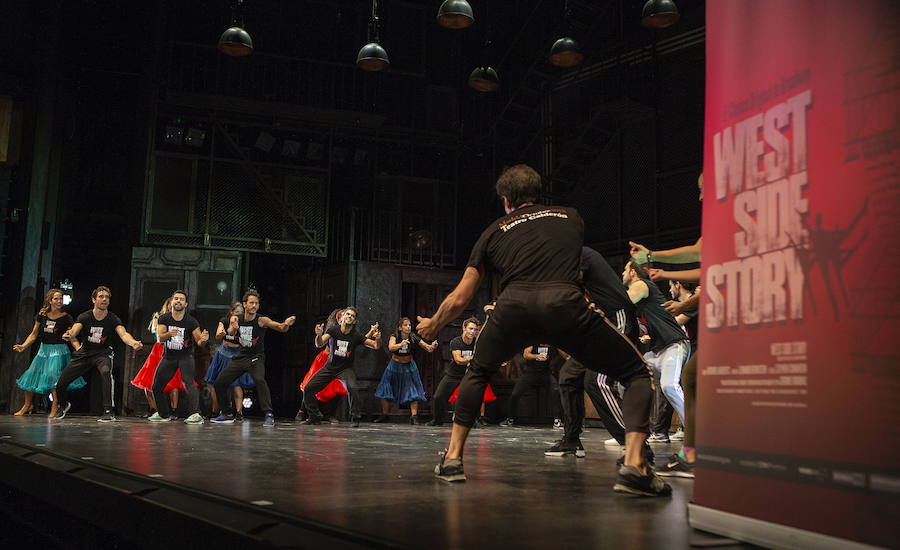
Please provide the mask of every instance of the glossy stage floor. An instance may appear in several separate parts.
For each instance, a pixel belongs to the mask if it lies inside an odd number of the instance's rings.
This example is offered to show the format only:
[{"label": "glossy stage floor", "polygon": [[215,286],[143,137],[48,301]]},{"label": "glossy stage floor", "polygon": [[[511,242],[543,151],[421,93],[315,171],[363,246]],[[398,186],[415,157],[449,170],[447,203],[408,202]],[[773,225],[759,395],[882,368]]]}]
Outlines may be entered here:
[{"label": "glossy stage floor", "polygon": [[[154,424],[131,417],[115,423],[97,423],[96,417],[74,416],[52,422],[43,417],[0,416],[0,486],[15,487],[4,499],[28,493],[38,500],[49,498],[77,517],[84,501],[108,500],[107,511],[152,516],[160,505],[176,523],[175,514],[186,515],[194,525],[205,524],[209,533],[242,533],[251,544],[314,547],[311,531],[332,547],[469,548],[686,548],[700,535],[689,528],[686,516],[693,481],[672,479],[673,497],[656,499],[626,497],[611,492],[619,447],[606,447],[607,431],[591,428],[583,436],[587,459],[544,457],[543,450],[562,434],[547,427],[491,427],[472,431],[466,455],[467,483],[449,484],[433,477],[432,470],[449,439],[449,426],[439,427],[363,423],[358,429],[346,423],[306,426],[285,420],[265,429],[258,418],[231,425],[186,425],[181,422]],[[128,521],[119,536],[130,544],[150,541],[160,529]],[[674,445],[654,445],[658,463],[678,448]],[[293,528],[293,535],[268,537],[274,525]],[[160,494],[181,495],[166,502]],[[201,529],[181,536],[201,536]]]}]

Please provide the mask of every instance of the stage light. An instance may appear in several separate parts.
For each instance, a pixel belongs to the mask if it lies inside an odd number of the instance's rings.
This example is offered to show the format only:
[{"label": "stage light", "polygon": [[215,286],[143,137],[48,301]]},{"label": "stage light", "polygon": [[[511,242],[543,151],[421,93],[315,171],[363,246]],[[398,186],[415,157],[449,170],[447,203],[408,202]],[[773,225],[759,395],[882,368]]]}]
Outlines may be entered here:
[{"label": "stage light", "polygon": [[[251,37],[247,31],[242,28],[243,24],[243,14],[241,10],[242,0],[236,0],[232,5],[232,26],[225,30],[221,36],[218,43],[218,49],[227,55],[235,57],[243,57],[251,54],[253,50],[253,45]],[[241,16],[241,26],[238,25],[238,12]]]},{"label": "stage light", "polygon": [[182,145],[184,140],[184,128],[179,126],[171,125],[167,125],[165,128],[164,139],[165,143],[176,145]]},{"label": "stage light", "polygon": [[377,0],[373,0],[372,7],[372,15],[369,23],[368,34],[368,40],[370,41],[359,50],[356,63],[363,70],[372,72],[384,70],[389,66],[390,62],[386,51],[378,42],[378,35],[379,29],[377,11]]},{"label": "stage light", "polygon": [[564,37],[557,40],[551,48],[550,60],[553,65],[567,68],[576,66],[582,63],[584,56],[577,42],[573,39],[569,37]]},{"label": "stage light", "polygon": [[677,7],[673,0],[649,0],[643,5],[641,24],[646,28],[666,28],[676,23],[679,19],[680,15]]},{"label": "stage light", "polygon": [[63,292],[63,306],[71,304],[73,300],[74,290],[74,286],[72,282],[68,279],[64,279],[59,283],[58,288]]},{"label": "stage light", "polygon": [[275,137],[267,132],[263,131],[259,135],[254,145],[254,147],[267,153],[270,152],[276,141]]},{"label": "stage light", "polygon": [[472,8],[466,0],[445,0],[441,5],[437,16],[437,20],[440,25],[452,29],[459,29],[471,26],[474,22],[474,17]]},{"label": "stage light", "polygon": [[244,409],[248,409],[252,407],[253,403],[252,399],[249,397],[244,397],[242,403]]},{"label": "stage light", "polygon": [[201,147],[205,141],[206,137],[206,131],[198,128],[191,127],[188,130],[187,134],[184,138],[184,144],[196,147]]},{"label": "stage light", "polygon": [[492,67],[488,66],[486,67],[476,67],[471,73],[469,77],[469,86],[474,89],[481,92],[492,92],[496,90],[500,87],[500,80],[496,70]]}]

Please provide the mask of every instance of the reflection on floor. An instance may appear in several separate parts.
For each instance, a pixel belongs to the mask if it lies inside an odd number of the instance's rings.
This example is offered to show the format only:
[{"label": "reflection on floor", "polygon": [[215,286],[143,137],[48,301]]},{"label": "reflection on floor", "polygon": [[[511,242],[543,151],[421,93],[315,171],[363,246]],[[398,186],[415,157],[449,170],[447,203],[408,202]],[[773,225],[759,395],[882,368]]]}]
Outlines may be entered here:
[{"label": "reflection on floor", "polygon": [[[691,497],[692,480],[672,479],[673,497],[664,499],[628,498],[612,492],[619,447],[606,447],[607,431],[593,428],[583,435],[587,459],[545,457],[542,451],[562,435],[547,427],[493,427],[472,431],[465,459],[467,483],[449,484],[433,477],[432,471],[449,439],[449,426],[437,427],[365,423],[357,429],[347,424],[300,425],[287,420],[267,429],[256,418],[231,425],[186,425],[181,422],[154,424],[130,418],[114,423],[97,423],[95,417],[72,416],[52,423],[45,418],[0,416],[0,436],[72,456],[184,485],[411,546],[433,549],[489,547],[688,548],[690,532],[685,508]],[[677,449],[677,445],[654,445],[658,463]]]}]

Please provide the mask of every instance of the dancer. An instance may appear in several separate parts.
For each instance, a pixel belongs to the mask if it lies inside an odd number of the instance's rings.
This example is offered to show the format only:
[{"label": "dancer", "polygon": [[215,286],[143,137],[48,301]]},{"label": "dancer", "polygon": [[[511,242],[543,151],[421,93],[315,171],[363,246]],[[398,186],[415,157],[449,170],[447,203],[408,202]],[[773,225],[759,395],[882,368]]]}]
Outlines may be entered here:
[{"label": "dancer", "polygon": [[[340,395],[350,395],[345,381],[339,376],[316,394],[316,399],[321,402],[328,402]],[[323,367],[327,364],[330,356],[330,349],[327,346],[318,353],[300,384],[300,391],[305,391],[307,385],[312,377]],[[326,330],[333,326],[338,325],[342,315],[342,309],[335,309],[329,315],[326,320],[325,328]],[[305,411],[301,397],[301,406],[294,420],[302,421],[306,419]]]},{"label": "dancer", "polygon": [[435,476],[448,481],[465,481],[462,458],[465,442],[472,425],[487,382],[501,364],[529,342],[539,339],[565,350],[581,361],[589,359],[603,372],[619,380],[626,388],[623,405],[627,429],[625,458],[613,490],[648,496],[671,495],[671,489],[641,457],[641,448],[647,436],[649,413],[652,397],[652,377],[649,369],[628,339],[584,299],[578,275],[583,237],[583,220],[573,208],[537,205],[541,189],[540,175],[527,165],[517,165],[504,171],[495,186],[508,214],[490,225],[475,244],[461,281],[444,300],[432,318],[419,318],[418,331],[423,338],[433,338],[439,330],[463,311],[479,287],[483,277],[493,271],[500,276],[500,292],[493,314],[480,333],[477,346],[468,370],[461,383],[449,448],[435,470]]},{"label": "dancer", "polygon": [[186,291],[176,290],[171,297],[171,312],[161,315],[158,320],[158,338],[165,348],[164,356],[157,367],[152,386],[152,390],[161,410],[148,419],[154,422],[171,420],[163,391],[167,381],[175,374],[180,373],[182,382],[188,397],[188,409],[189,414],[184,423],[191,424],[203,423],[203,418],[199,413],[199,395],[193,379],[194,371],[194,344],[201,346],[207,342],[209,335],[207,330],[201,329],[197,320],[186,312],[188,303]]},{"label": "dancer", "polygon": [[56,386],[59,403],[55,419],[64,419],[72,404],[67,400],[67,387],[76,379],[93,368],[97,368],[102,388],[103,414],[97,421],[104,422],[116,421],[114,409],[113,377],[112,372],[114,353],[110,339],[113,333],[117,334],[124,344],[136,351],[142,349],[142,343],[131,336],[126,330],[118,316],[108,310],[111,294],[110,288],[100,285],[92,291],[93,309],[84,312],[77,317],[73,326],[62,335],[63,340],[72,342],[78,339],[81,347],[72,355],[72,359],[62,372]]},{"label": "dancer", "polygon": [[410,424],[418,425],[418,404],[426,399],[418,368],[413,356],[413,348],[417,346],[431,353],[437,348],[437,341],[428,344],[417,335],[411,332],[411,322],[409,318],[403,317],[399,320],[395,333],[390,337],[388,349],[391,353],[391,359],[386,368],[375,393],[376,397],[381,399],[382,407],[382,415],[374,422],[387,422],[390,409],[390,402],[396,402],[402,405],[409,403],[410,408]]},{"label": "dancer", "polygon": [[[159,311],[155,312],[148,327],[157,339],[142,367],[132,380],[131,384],[143,390],[150,408],[148,417],[152,417],[158,410],[152,391],[153,378],[157,367],[162,358],[164,349],[157,336],[157,324],[159,316],[169,312],[171,301],[171,296],[165,300]],[[176,373],[163,391],[169,396],[172,411],[177,409],[179,390],[184,390],[180,375]]]},{"label": "dancer", "polygon": [[[242,302],[236,301],[231,304],[228,314],[222,318],[218,322],[215,338],[222,343],[216,351],[205,376],[206,381],[211,387],[220,373],[231,361],[241,348],[237,335],[229,335],[227,331],[232,316],[239,316],[243,314]],[[249,373],[245,372],[231,384],[235,412],[234,421],[239,422],[243,421],[243,390],[255,387],[253,380]],[[211,390],[213,417],[220,415],[220,409],[216,392]]]},{"label": "dancer", "polygon": [[[72,359],[68,345],[61,335],[75,323],[71,315],[63,311],[63,294],[61,290],[53,288],[47,292],[41,308],[34,318],[35,323],[31,332],[22,344],[13,345],[14,351],[21,353],[28,349],[34,341],[40,338],[40,346],[28,369],[16,380],[17,384],[25,393],[25,404],[13,416],[20,416],[32,413],[34,408],[34,396],[50,393],[53,397],[49,416],[52,418],[57,412],[58,402],[55,387],[63,368]],[[86,382],[82,377],[78,377],[68,386],[69,390],[85,387]],[[76,341],[75,350],[79,349]]]},{"label": "dancer", "polygon": [[[356,387],[356,376],[352,369],[355,357],[355,351],[358,345],[363,344],[371,349],[380,349],[381,344],[380,340],[381,336],[378,323],[371,325],[369,330],[364,336],[356,327],[358,311],[352,307],[348,307],[343,310],[340,324],[331,327],[326,330],[322,324],[317,324],[315,328],[315,342],[317,347],[323,347],[327,344],[330,351],[329,361],[309,381],[304,391],[303,398],[308,417],[302,424],[319,424],[323,418],[315,396],[342,373],[346,373],[345,380],[351,388]],[[350,401],[351,427],[358,427],[361,416],[360,399],[351,392]]]},{"label": "dancer", "polygon": [[517,423],[518,403],[521,398],[528,390],[533,389],[537,391],[549,385],[550,389],[551,409],[554,419],[554,428],[561,429],[563,425],[560,416],[561,407],[559,386],[550,369],[550,362],[558,353],[555,347],[545,344],[536,344],[525,348],[522,353],[526,363],[525,367],[515,383],[509,400],[507,418],[501,425],[512,426]]},{"label": "dancer", "polygon": [[265,377],[264,340],[267,328],[286,333],[295,321],[295,316],[290,316],[280,323],[276,322],[265,316],[257,315],[260,303],[259,293],[253,288],[244,293],[242,298],[243,314],[230,316],[227,335],[237,336],[241,349],[228,365],[219,373],[214,384],[221,410],[220,415],[211,421],[220,424],[230,424],[234,422],[234,416],[226,413],[227,387],[244,373],[250,374],[257,388],[261,408],[265,415],[263,427],[271,427],[275,425],[270,393]]},{"label": "dancer", "polygon": [[444,374],[433,395],[433,419],[425,424],[432,426],[443,424],[446,411],[446,405],[452,393],[454,394],[462,379],[473,354],[479,322],[475,317],[470,317],[463,322],[461,335],[456,337],[450,342],[451,362],[446,366]]}]

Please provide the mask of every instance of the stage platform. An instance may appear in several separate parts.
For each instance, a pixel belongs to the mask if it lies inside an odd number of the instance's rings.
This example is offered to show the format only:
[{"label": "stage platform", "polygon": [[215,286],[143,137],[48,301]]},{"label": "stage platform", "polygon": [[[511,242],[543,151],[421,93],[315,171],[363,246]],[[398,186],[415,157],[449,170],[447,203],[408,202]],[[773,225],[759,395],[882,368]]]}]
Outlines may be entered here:
[{"label": "stage platform", "polygon": [[[115,423],[98,423],[96,417],[72,416],[58,422],[35,416],[0,416],[0,485],[5,486],[4,500],[24,492],[41,501],[56,488],[77,494],[59,494],[55,504],[78,517],[79,499],[104,500],[102,488],[112,491],[108,507],[151,516],[160,505],[171,519],[180,513],[212,534],[219,526],[226,537],[243,530],[247,541],[281,546],[297,537],[294,547],[320,547],[310,532],[332,547],[465,548],[688,548],[693,536],[686,517],[693,481],[672,478],[673,497],[658,499],[628,497],[612,493],[619,448],[606,447],[607,431],[592,428],[583,435],[586,459],[545,457],[542,451],[562,435],[548,427],[491,427],[472,431],[465,459],[468,482],[451,485],[434,477],[432,471],[449,439],[449,426],[439,427],[364,423],[356,429],[345,423],[306,426],[280,419],[274,428],[264,428],[259,418],[229,425],[186,425],[181,422],[152,424],[144,420],[126,417]],[[134,544],[151,543],[160,526],[144,529],[140,521],[133,521],[117,535]],[[674,445],[654,445],[659,463],[678,448]],[[159,503],[154,494],[181,494],[181,500]],[[295,534],[266,538],[277,524]],[[77,476],[70,486],[66,480],[58,476]],[[201,536],[202,528],[182,536]],[[251,516],[260,519],[242,525]]]}]

